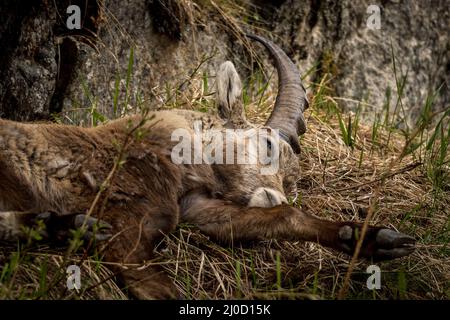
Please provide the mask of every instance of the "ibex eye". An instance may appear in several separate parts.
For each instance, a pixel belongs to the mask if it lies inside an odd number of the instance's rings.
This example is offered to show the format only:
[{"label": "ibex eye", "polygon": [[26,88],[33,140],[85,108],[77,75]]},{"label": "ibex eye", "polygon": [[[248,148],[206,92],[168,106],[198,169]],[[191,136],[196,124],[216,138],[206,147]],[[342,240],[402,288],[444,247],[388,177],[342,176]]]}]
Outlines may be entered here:
[{"label": "ibex eye", "polygon": [[268,150],[272,150],[272,143],[270,139],[267,139],[266,142],[267,142],[267,146]]}]

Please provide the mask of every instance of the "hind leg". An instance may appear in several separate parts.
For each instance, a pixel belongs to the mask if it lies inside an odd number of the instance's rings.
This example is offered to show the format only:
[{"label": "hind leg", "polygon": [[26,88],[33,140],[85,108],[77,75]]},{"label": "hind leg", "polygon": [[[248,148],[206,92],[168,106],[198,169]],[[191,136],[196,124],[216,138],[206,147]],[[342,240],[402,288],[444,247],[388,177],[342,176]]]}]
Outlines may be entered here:
[{"label": "hind leg", "polygon": [[141,200],[133,204],[109,209],[102,218],[111,223],[113,227],[113,235],[111,239],[102,249],[104,253],[104,261],[116,263],[111,268],[113,272],[117,273],[123,285],[123,289],[127,290],[133,296],[139,299],[159,299],[176,298],[177,294],[172,282],[159,265],[151,265],[154,246],[159,242],[163,235],[174,230],[178,221],[178,206],[174,204],[164,204],[164,200],[153,206],[150,202]]}]

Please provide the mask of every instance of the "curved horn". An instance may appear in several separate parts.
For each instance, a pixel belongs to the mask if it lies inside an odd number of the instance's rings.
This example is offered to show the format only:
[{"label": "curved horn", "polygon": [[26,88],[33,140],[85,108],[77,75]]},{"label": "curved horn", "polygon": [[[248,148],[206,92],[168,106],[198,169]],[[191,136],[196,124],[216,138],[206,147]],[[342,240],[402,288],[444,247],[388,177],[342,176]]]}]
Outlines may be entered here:
[{"label": "curved horn", "polygon": [[297,138],[306,131],[306,123],[303,114],[304,110],[308,109],[309,104],[306,96],[306,92],[301,81],[300,74],[297,67],[281,48],[272,42],[262,37],[256,35],[248,34],[246,36],[259,42],[264,45],[269,52],[274,61],[279,80],[278,93],[272,113],[265,125],[274,129],[278,129],[282,138],[289,143],[296,153],[300,153],[300,146]]}]

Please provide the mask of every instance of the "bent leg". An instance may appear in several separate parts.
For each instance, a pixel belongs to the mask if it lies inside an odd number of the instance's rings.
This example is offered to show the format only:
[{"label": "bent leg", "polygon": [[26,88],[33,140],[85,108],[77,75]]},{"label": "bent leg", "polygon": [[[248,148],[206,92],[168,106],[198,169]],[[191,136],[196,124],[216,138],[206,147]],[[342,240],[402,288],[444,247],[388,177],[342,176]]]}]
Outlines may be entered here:
[{"label": "bent leg", "polygon": [[111,223],[113,227],[113,235],[111,239],[102,249],[104,256],[103,260],[115,263],[109,268],[118,275],[125,289],[135,297],[139,299],[158,299],[177,298],[177,293],[172,282],[159,266],[151,264],[154,246],[159,242],[164,233],[169,233],[175,229],[178,218],[178,207],[175,203],[167,207],[152,205],[144,200],[127,206],[108,210],[102,218]]},{"label": "bent leg", "polygon": [[[5,241],[12,242],[24,240],[29,236],[27,229],[32,229],[37,232],[44,240],[48,240],[52,242],[62,242],[70,238],[70,230],[75,229],[84,228],[83,236],[85,240],[91,240],[102,241],[106,240],[111,236],[109,232],[111,226],[108,224],[93,217],[89,217],[83,214],[58,215],[57,213],[51,212],[38,213],[29,211],[4,211],[0,213],[0,240]],[[42,224],[38,224],[41,220]]]}]

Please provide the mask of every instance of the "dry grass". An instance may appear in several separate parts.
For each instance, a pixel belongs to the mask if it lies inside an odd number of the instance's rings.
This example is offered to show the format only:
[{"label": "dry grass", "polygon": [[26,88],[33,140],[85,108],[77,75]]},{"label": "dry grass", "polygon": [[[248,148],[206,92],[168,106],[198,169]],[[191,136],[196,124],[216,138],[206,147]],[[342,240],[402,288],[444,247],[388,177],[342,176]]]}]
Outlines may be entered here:
[{"label": "dry grass", "polygon": [[[366,288],[366,268],[372,261],[360,260],[356,265],[350,281],[347,298],[382,299],[450,299],[450,258],[449,251],[450,181],[438,190],[430,180],[428,170],[430,163],[419,164],[424,160],[415,153],[405,156],[392,167],[378,198],[374,199],[375,189],[392,161],[402,152],[405,139],[398,131],[390,132],[390,127],[381,127],[373,140],[373,125],[360,122],[352,149],[344,143],[337,114],[325,109],[322,104],[324,97],[318,88],[314,90],[312,107],[307,111],[308,131],[301,139],[303,149],[300,159],[302,173],[298,181],[298,194],[293,204],[319,217],[337,221],[351,220],[364,221],[372,201],[378,201],[370,223],[387,226],[414,236],[418,241],[417,250],[410,256],[397,260],[377,264],[383,272],[381,290],[371,291]],[[183,297],[195,299],[335,299],[341,288],[351,257],[314,243],[269,241],[224,247],[211,241],[192,226],[184,225],[163,240],[155,250],[157,259],[151,263],[159,263],[171,277]],[[31,246],[18,254],[17,247],[3,246],[0,250],[0,298],[55,299],[127,299],[126,294],[120,290],[106,264],[93,256],[83,260],[81,255],[71,255],[67,261],[62,253],[46,247]],[[172,107],[210,111],[214,105],[213,84],[208,83],[215,77],[205,74],[200,60],[198,69],[180,84],[175,84],[167,93],[167,88],[154,94]],[[246,103],[247,116],[254,122],[261,123],[267,118],[276,96],[272,86],[267,86],[263,78],[248,79],[251,83],[244,94],[253,103]],[[239,17],[246,12],[238,5],[223,11],[223,3],[208,1],[180,1],[190,23],[200,24],[198,9],[201,4],[216,11],[223,24],[240,38]],[[65,266],[72,263],[76,264],[82,260],[82,292],[70,292],[66,290]],[[184,85],[189,87],[188,91],[179,90]],[[448,170],[448,165],[441,170]]]},{"label": "dry grass", "polygon": [[[181,226],[177,231],[165,237],[156,250],[157,258],[153,263],[160,263],[174,281],[182,296],[195,299],[267,298],[310,299],[335,298],[342,284],[343,279],[349,265],[350,257],[313,243],[268,241],[249,244],[245,246],[223,247],[211,241],[192,226]],[[387,226],[417,237],[418,243],[417,250],[411,256],[397,260],[378,264],[383,272],[381,290],[371,291],[367,289],[365,269],[372,262],[363,260],[358,262],[350,283],[348,298],[392,298],[437,299],[449,298],[450,262],[448,247],[448,229],[450,205],[449,189],[444,190],[437,196],[423,168],[412,155],[405,157],[392,168],[392,174],[386,181],[371,223]],[[303,151],[300,158],[302,174],[298,181],[299,195],[294,204],[315,215],[332,220],[350,220],[363,221],[374,193],[376,183],[390,162],[401,151],[404,141],[403,137],[397,133],[391,134],[389,146],[385,145],[389,133],[380,129],[376,143],[371,140],[371,126],[359,124],[354,151],[345,144],[340,134],[337,117],[329,116],[314,104],[307,113],[308,131],[302,138]],[[120,299],[127,297],[118,288],[105,265],[93,257],[83,262],[82,272],[83,286],[88,291],[68,292],[65,288],[65,276],[56,285],[51,285],[63,268],[57,268],[63,261],[63,256],[52,250],[40,247],[32,249],[22,254],[23,258],[15,271],[14,280],[0,285],[3,298],[38,297],[37,292],[45,292],[43,298]],[[0,260],[3,264],[11,260],[9,255],[17,249],[11,247],[2,249]],[[48,270],[45,276],[46,284],[42,287],[42,269],[44,264]],[[265,103],[271,104],[273,93],[266,91]],[[253,121],[261,121],[262,117],[249,114]],[[248,110],[256,109],[256,105],[249,105]]]},{"label": "dry grass", "polygon": [[[64,255],[60,254],[63,250],[58,250],[43,246],[32,248],[26,252],[21,252],[19,262],[15,266],[13,262],[13,257],[17,255],[17,248],[9,246],[3,246],[0,251],[0,265],[2,265],[2,280],[0,283],[0,299],[47,299],[51,300],[58,299],[80,299],[84,300],[101,299],[127,299],[126,294],[120,290],[117,284],[112,280],[112,275],[107,266],[93,259],[85,259],[80,263],[81,259],[81,255],[72,255],[69,260],[64,259]],[[66,284],[67,278],[66,270],[67,266],[72,264],[79,266],[81,271],[81,290],[75,290],[69,291]]]}]

